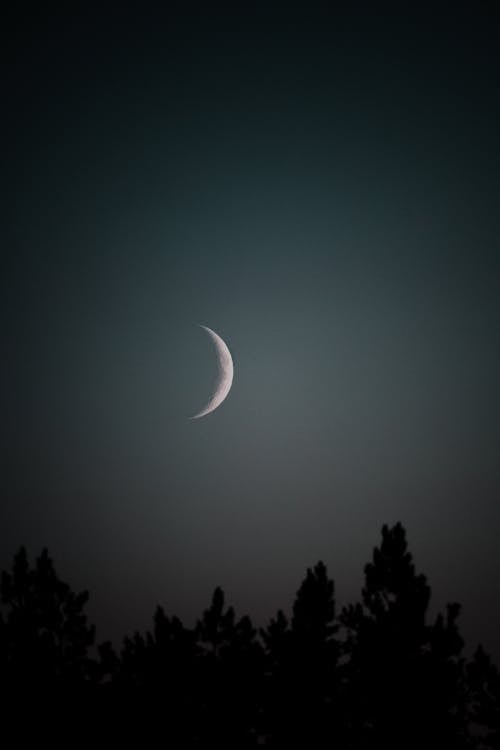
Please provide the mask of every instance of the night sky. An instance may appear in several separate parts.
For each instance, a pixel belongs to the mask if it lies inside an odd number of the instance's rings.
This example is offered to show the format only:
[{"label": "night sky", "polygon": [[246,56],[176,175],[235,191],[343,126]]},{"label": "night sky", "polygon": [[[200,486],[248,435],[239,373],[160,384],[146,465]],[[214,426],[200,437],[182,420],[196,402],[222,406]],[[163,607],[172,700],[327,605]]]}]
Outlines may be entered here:
[{"label": "night sky", "polygon": [[[453,599],[463,603],[462,628],[471,649],[478,640],[500,658],[500,394],[500,29],[494,4],[479,2],[443,15],[318,10],[314,13],[250,3],[237,15],[218,9],[150,14],[121,10],[115,14],[38,11],[3,22],[1,289],[2,318],[0,568],[6,568],[21,543],[33,557],[46,545],[62,578],[91,592],[88,610],[101,640],[149,627],[158,602],[191,625],[221,584],[230,603],[262,625],[281,606],[287,611],[307,568],[323,558],[335,583],[339,604],[359,598],[363,570],[384,523],[403,522],[418,570],[430,576],[434,611]],[[221,408],[200,420],[188,420],[209,400],[216,371],[214,348],[200,323],[219,332],[233,352],[234,386]]]}]

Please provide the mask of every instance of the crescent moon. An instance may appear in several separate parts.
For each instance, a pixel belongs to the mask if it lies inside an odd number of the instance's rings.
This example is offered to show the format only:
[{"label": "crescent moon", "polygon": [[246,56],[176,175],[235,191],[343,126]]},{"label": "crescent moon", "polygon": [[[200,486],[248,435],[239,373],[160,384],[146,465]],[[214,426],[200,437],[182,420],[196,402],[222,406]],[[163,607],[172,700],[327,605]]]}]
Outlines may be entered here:
[{"label": "crescent moon", "polygon": [[228,347],[221,337],[207,326],[200,325],[209,335],[216,349],[218,364],[218,373],[213,393],[205,407],[196,414],[190,417],[190,419],[197,419],[207,415],[220,406],[227,396],[231,388],[233,379],[234,370],[232,357]]}]

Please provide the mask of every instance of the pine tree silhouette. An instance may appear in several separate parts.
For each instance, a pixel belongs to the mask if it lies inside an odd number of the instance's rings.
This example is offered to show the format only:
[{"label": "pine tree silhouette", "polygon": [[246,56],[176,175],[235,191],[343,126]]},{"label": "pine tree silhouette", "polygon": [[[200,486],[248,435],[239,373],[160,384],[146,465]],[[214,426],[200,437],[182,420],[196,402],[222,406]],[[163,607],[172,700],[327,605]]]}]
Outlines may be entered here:
[{"label": "pine tree silhouette", "polygon": [[221,587],[216,587],[210,605],[196,625],[197,640],[202,654],[200,662],[200,680],[203,692],[202,705],[203,714],[200,729],[200,742],[204,747],[213,746],[224,748],[250,748],[256,746],[259,729],[263,663],[262,649],[256,638],[257,633],[248,616],[237,619],[233,607],[225,608],[225,598]]},{"label": "pine tree silhouette", "polygon": [[21,547],[14,557],[12,572],[3,572],[0,585],[1,611],[0,632],[2,668],[2,679],[9,689],[24,694],[31,692],[35,694],[52,690],[66,691],[84,688],[89,681],[91,670],[91,662],[88,656],[89,647],[93,644],[95,635],[94,627],[88,625],[84,609],[88,599],[86,590],[77,594],[56,575],[52,561],[45,548],[36,560],[34,568],[30,567],[25,547]]},{"label": "pine tree silhouette", "polygon": [[[24,547],[14,557],[12,571],[2,573],[0,588],[0,683],[4,724],[12,704],[47,720],[45,730],[74,733],[76,727],[107,726],[115,741],[160,742],[177,750],[212,747],[246,750],[256,747],[361,750],[366,748],[464,750],[500,750],[500,672],[480,646],[468,663],[463,655],[464,643],[458,625],[460,606],[453,602],[431,622],[427,621],[431,590],[424,575],[417,574],[402,525],[382,527],[382,539],[366,567],[361,602],[346,606],[337,618],[334,584],[323,561],[308,569],[295,597],[290,618],[280,611],[260,633],[260,641],[249,617],[237,617],[234,608],[226,605],[223,589],[216,587],[210,604],[192,629],[157,607],[151,629],[125,638],[119,652],[108,641],[98,646],[99,660],[89,657],[95,634],[85,615],[88,592],[75,593],[58,576],[45,549],[31,568]],[[53,721],[54,706],[59,709],[56,727]]]},{"label": "pine tree silhouette", "polygon": [[431,591],[424,576],[416,574],[411,555],[408,551],[404,527],[399,523],[392,528],[382,527],[382,544],[374,550],[372,562],[365,566],[365,580],[361,603],[345,607],[340,618],[346,630],[345,652],[348,656],[347,683],[351,746],[358,748],[381,746],[386,748],[467,747],[464,717],[465,694],[463,680],[462,642],[456,624],[459,608],[450,604],[446,618],[440,615],[434,625],[427,625],[426,618]]},{"label": "pine tree silhouette", "polygon": [[500,746],[500,672],[487,653],[480,645],[476,650],[471,661],[467,666],[467,674],[468,678],[470,718],[474,731],[480,743],[481,750],[498,750]]},{"label": "pine tree silhouette", "polygon": [[199,702],[197,671],[197,649],[194,632],[185,627],[177,617],[168,617],[162,607],[157,607],[153,620],[153,629],[143,635],[138,632],[124,639],[119,657],[108,642],[100,647],[102,671],[110,681],[108,703],[112,713],[132,731],[140,726],[148,728],[151,736],[155,733],[168,734],[169,741],[175,746],[182,747],[189,741],[191,728],[195,726]]},{"label": "pine tree silhouette", "polygon": [[336,637],[334,583],[328,576],[326,566],[320,560],[314,568],[307,570],[306,577],[299,588],[293,606],[293,613],[290,626],[281,610],[262,633],[268,660],[267,707],[269,743],[271,747],[284,748],[296,743],[312,748],[330,747],[334,734],[339,729],[336,714],[338,691],[336,680],[336,671],[339,649]]}]

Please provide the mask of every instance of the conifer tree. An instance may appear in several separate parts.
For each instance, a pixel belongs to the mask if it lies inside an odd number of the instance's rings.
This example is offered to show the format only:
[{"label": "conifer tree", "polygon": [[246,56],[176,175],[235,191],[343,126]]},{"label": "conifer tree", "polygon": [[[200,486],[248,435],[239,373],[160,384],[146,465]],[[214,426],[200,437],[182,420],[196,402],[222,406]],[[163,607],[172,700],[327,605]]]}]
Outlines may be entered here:
[{"label": "conifer tree", "polygon": [[223,748],[249,748],[255,746],[259,722],[262,686],[262,650],[256,638],[256,631],[247,615],[237,619],[233,606],[226,607],[224,592],[218,586],[214,591],[210,607],[206,609],[197,624],[196,631],[201,657],[199,661],[199,673],[202,692],[201,709],[201,739],[203,746],[217,746]]},{"label": "conifer tree", "polygon": [[83,687],[89,680],[91,666],[88,651],[94,641],[95,633],[94,627],[89,625],[84,609],[88,599],[88,592],[74,593],[70,586],[59,578],[45,548],[32,568],[29,563],[26,550],[22,546],[15,555],[11,572],[2,572],[0,588],[1,617],[0,636],[1,641],[2,677],[12,690],[29,691]]},{"label": "conifer tree", "polygon": [[459,611],[458,605],[449,605],[446,617],[439,615],[434,625],[426,623],[431,591],[425,576],[416,573],[412,557],[408,550],[405,529],[398,523],[393,527],[383,526],[381,546],[374,549],[372,562],[365,566],[365,581],[362,593],[362,602],[343,609],[341,619],[346,631],[345,652],[348,659],[347,672],[347,702],[349,709],[349,731],[353,747],[360,748],[378,746],[389,748],[454,747],[467,747],[467,734],[464,719],[465,688],[464,683],[464,661],[461,655],[463,644],[456,622]]},{"label": "conifer tree", "polygon": [[281,610],[261,634],[265,645],[268,665],[266,699],[267,730],[270,736],[270,747],[281,748],[298,745],[319,748],[331,746],[334,733],[338,731],[337,712],[337,699],[338,695],[337,674],[338,644],[336,638],[337,631],[333,580],[328,577],[326,566],[320,560],[314,568],[307,569],[306,575],[297,592],[293,606],[293,612],[290,625]]}]

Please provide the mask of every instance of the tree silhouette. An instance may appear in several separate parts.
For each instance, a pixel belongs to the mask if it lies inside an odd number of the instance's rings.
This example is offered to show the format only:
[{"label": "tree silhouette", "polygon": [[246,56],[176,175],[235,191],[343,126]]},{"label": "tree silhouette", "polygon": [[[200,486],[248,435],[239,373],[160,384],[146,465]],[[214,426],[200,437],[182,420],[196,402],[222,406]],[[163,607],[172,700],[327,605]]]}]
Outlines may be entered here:
[{"label": "tree silhouette", "polygon": [[65,691],[84,688],[90,679],[92,663],[88,655],[89,647],[93,644],[95,635],[94,627],[88,625],[84,609],[88,599],[88,592],[74,593],[68,584],[58,578],[46,548],[37,559],[34,568],[30,567],[25,548],[21,547],[14,557],[12,572],[2,572],[0,588],[1,605],[0,628],[0,653],[2,680],[9,690],[23,693],[53,690]]},{"label": "tree silhouette", "polygon": [[197,637],[205,655],[210,659],[219,657],[224,649],[228,647],[234,629],[235,613],[233,608],[229,607],[225,610],[225,598],[223,590],[218,586],[214,591],[210,607],[204,611],[202,618],[197,622]]},{"label": "tree silhouette", "polygon": [[293,605],[293,613],[290,625],[281,610],[262,633],[268,661],[267,707],[269,743],[271,747],[282,748],[298,743],[313,748],[330,747],[334,732],[338,730],[335,713],[337,695],[336,672],[339,649],[336,637],[334,583],[328,576],[326,566],[321,561],[312,569],[308,569],[304,580],[300,586]]},{"label": "tree silhouette", "polygon": [[204,746],[250,748],[256,745],[260,711],[262,676],[262,649],[256,638],[256,631],[247,615],[237,620],[233,607],[225,608],[225,597],[221,588],[217,587],[214,591],[210,607],[205,610],[196,627],[197,641],[202,653],[199,671],[203,694],[201,704],[203,713],[201,727]]},{"label": "tree silhouette", "polygon": [[[458,625],[460,606],[453,602],[430,623],[428,613],[431,591],[426,578],[416,572],[402,524],[382,527],[382,539],[366,567],[361,600],[336,614],[334,583],[322,561],[308,570],[296,593],[290,617],[281,610],[258,635],[248,616],[237,617],[234,608],[226,605],[223,589],[216,587],[209,606],[191,629],[158,606],[150,630],[126,637],[118,652],[109,641],[98,645],[98,660],[89,656],[95,633],[84,613],[88,592],[76,593],[59,578],[45,549],[31,568],[24,547],[15,555],[11,571],[2,573],[0,585],[0,689],[23,709],[41,708],[53,733],[52,709],[61,706],[56,727],[74,733],[75,727],[107,725],[116,740],[137,738],[141,745],[160,737],[163,745],[178,749],[213,747],[243,750],[263,746],[277,750],[296,746],[316,750],[361,750],[380,746],[388,750],[432,748],[460,750],[500,750],[500,672],[480,646],[468,662],[463,655],[464,643]],[[2,720],[8,716],[4,699]]]},{"label": "tree silhouette", "polygon": [[500,746],[500,672],[483,648],[479,646],[476,650],[473,658],[467,666],[468,683],[470,702],[470,719],[478,738],[479,747],[483,750],[498,750]]},{"label": "tree silhouette", "polygon": [[426,618],[431,593],[425,576],[416,574],[411,555],[408,551],[405,531],[399,522],[392,528],[382,527],[382,545],[374,550],[372,562],[365,566],[365,583],[362,593],[362,603],[345,607],[340,618],[346,629],[345,652],[348,658],[347,683],[351,746],[358,748],[378,746],[388,748],[467,747],[464,717],[465,694],[463,680],[462,640],[455,625],[459,610],[458,605],[449,605],[446,618],[439,615],[434,625],[427,625]]},{"label": "tree silhouette", "polygon": [[153,620],[153,628],[144,635],[138,632],[125,638],[119,657],[109,643],[102,644],[100,648],[102,673],[110,680],[108,692],[108,705],[117,720],[128,727],[128,731],[147,726],[151,732],[168,732],[169,740],[180,748],[188,738],[188,730],[196,716],[198,703],[196,666],[197,650],[194,633],[183,625],[178,617],[168,617],[162,607],[157,607]]}]

